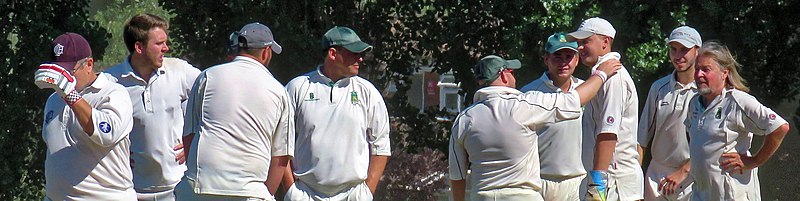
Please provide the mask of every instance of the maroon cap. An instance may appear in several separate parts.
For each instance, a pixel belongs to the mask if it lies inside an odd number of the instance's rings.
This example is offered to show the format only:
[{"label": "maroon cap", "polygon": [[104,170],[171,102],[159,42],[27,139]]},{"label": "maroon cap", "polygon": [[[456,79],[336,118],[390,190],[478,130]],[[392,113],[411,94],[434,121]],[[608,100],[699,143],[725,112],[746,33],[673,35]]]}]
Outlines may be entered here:
[{"label": "maroon cap", "polygon": [[72,72],[77,62],[92,55],[92,51],[89,44],[85,38],[78,34],[69,32],[59,36],[52,41],[53,48],[52,53],[53,59],[52,63],[58,64],[59,66],[64,67],[67,71]]}]

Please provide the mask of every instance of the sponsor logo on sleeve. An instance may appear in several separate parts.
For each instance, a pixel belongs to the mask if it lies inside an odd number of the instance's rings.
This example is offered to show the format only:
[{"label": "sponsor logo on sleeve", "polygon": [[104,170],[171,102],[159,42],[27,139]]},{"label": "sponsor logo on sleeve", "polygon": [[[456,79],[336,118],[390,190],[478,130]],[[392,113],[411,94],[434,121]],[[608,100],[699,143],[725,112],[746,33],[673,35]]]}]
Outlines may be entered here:
[{"label": "sponsor logo on sleeve", "polygon": [[774,114],[769,114],[768,116],[770,120],[775,120],[776,119],[776,115]]},{"label": "sponsor logo on sleeve", "polygon": [[51,110],[47,112],[45,116],[45,124],[48,124],[54,117],[54,111]]},{"label": "sponsor logo on sleeve", "polygon": [[614,124],[615,120],[615,118],[611,116],[609,116],[606,118],[606,122],[609,126],[610,125]]},{"label": "sponsor logo on sleeve", "polygon": [[98,128],[99,128],[101,132],[106,133],[110,133],[112,129],[111,125],[109,123],[105,122],[101,122],[98,124]]}]

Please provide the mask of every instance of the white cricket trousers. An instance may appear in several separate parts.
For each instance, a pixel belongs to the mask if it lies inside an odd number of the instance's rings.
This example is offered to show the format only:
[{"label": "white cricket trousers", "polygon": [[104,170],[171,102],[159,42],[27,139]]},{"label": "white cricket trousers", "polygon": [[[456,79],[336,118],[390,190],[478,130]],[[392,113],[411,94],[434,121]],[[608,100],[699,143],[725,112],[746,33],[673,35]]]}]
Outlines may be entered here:
[{"label": "white cricket trousers", "polygon": [[316,191],[312,189],[300,180],[295,180],[295,183],[291,185],[284,198],[285,201],[373,201],[373,196],[367,185],[363,182],[351,188],[343,190],[333,195],[327,195]]},{"label": "white cricket trousers", "polygon": [[550,179],[542,178],[542,183],[541,194],[544,200],[551,201],[577,201],[581,199],[580,191],[581,183],[586,174],[578,176],[572,177],[567,177],[560,179]]},{"label": "white cricket trousers", "polygon": [[662,195],[660,191],[658,191],[659,183],[665,178],[677,170],[677,168],[666,166],[656,161],[651,160],[645,176],[645,201],[687,201],[691,199],[693,179],[689,174],[679,186],[675,193],[668,195]]},{"label": "white cricket trousers", "polygon": [[475,201],[544,201],[541,195],[538,191],[533,189],[511,188],[500,188],[502,189],[497,189],[482,191],[478,191],[470,192],[466,200]]},{"label": "white cricket trousers", "polygon": [[162,191],[156,192],[137,192],[137,200],[140,201],[175,201],[174,186],[173,188]]},{"label": "white cricket trousers", "polygon": [[202,194],[196,194],[193,189],[186,176],[184,176],[179,184],[175,187],[175,195],[176,201],[274,201],[271,196],[267,200],[260,198],[253,197],[231,196],[224,195]]}]

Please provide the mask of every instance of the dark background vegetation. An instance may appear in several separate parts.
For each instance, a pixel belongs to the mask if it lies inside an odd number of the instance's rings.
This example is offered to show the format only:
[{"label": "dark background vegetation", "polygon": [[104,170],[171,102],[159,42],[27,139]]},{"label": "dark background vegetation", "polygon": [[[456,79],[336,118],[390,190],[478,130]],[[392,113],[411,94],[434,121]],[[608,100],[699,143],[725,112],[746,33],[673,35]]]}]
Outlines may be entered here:
[{"label": "dark background vegetation", "polygon": [[[568,0],[546,1],[513,0],[499,1],[375,0],[349,1],[315,0],[196,0],[190,1],[134,0],[0,0],[0,48],[0,78],[0,200],[41,200],[43,196],[45,147],[41,139],[42,106],[49,92],[37,89],[31,82],[36,65],[49,59],[50,40],[64,32],[76,32],[88,38],[101,70],[119,62],[127,55],[120,33],[125,20],[140,12],[149,12],[170,18],[171,56],[184,58],[201,69],[223,62],[228,34],[249,22],[261,22],[271,27],[284,52],[275,56],[269,68],[282,83],[300,74],[312,70],[322,57],[318,41],[325,31],[335,25],[349,26],[376,48],[367,57],[361,73],[383,91],[392,83],[399,90],[386,101],[392,118],[392,144],[394,153],[376,196],[377,200],[434,200],[446,186],[445,169],[450,123],[436,120],[453,116],[436,108],[426,108],[423,113],[409,104],[406,94],[415,67],[430,66],[440,72],[453,71],[468,101],[476,88],[470,68],[480,57],[491,54],[523,60],[524,68],[517,73],[519,83],[524,84],[540,76],[544,69],[542,64],[543,42],[551,33],[574,31],[583,19],[599,16],[609,20],[617,30],[614,49],[623,55],[623,63],[631,72],[644,101],[651,82],[671,72],[665,39],[673,28],[682,25],[695,26],[705,41],[716,40],[728,45],[743,66],[741,72],[757,98],[793,123],[792,132],[772,159],[760,169],[763,200],[790,200],[800,197],[800,188],[791,180],[800,174],[797,124],[800,111],[796,110],[800,76],[797,66],[800,56],[800,4],[796,1],[745,0],[741,1],[612,1]],[[588,77],[587,68],[578,68],[577,77]],[[761,146],[757,139],[754,150]]]}]

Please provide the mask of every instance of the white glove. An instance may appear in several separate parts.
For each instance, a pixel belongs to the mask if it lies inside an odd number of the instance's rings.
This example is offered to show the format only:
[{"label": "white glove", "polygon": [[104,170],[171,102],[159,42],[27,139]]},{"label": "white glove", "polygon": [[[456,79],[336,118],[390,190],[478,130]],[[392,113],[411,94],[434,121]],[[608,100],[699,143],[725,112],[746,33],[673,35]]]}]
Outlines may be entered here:
[{"label": "white glove", "polygon": [[82,98],[78,95],[75,89],[77,80],[74,76],[62,67],[56,64],[41,64],[35,73],[34,82],[41,89],[50,88],[55,90],[57,94],[67,102],[70,106]]}]

